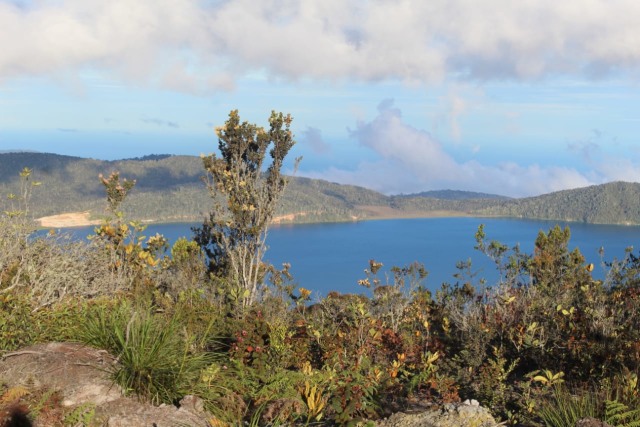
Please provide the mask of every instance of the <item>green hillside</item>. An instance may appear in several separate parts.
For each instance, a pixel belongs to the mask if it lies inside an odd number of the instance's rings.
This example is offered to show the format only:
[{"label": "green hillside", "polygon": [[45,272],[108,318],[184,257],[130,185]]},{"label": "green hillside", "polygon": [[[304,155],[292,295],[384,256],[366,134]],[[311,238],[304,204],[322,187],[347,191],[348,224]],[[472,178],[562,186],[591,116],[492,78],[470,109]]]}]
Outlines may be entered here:
[{"label": "green hillside", "polygon": [[[0,157],[0,194],[17,193],[19,183],[18,174],[25,166],[33,169],[34,179],[43,183],[34,191],[31,203],[31,210],[35,218],[68,212],[91,211],[93,217],[98,218],[104,213],[104,190],[98,179],[99,174],[107,175],[114,171],[119,171],[122,177],[136,180],[136,186],[123,207],[128,216],[133,219],[163,221],[200,221],[210,209],[211,201],[201,179],[203,171],[201,158],[193,156],[170,156],[158,155],[115,161],[106,161],[40,153],[2,153]],[[299,222],[340,221],[371,216],[369,212],[358,208],[359,205],[378,205],[389,206],[391,199],[379,193],[359,187],[341,185],[324,181],[293,177],[281,203],[278,215],[298,214],[292,221]]]},{"label": "green hillside", "polygon": [[507,200],[511,198],[494,194],[455,190],[434,190],[432,191],[428,191],[406,195],[401,195],[397,197],[413,198],[418,197],[425,197],[438,199],[455,200],[484,199],[494,199]]},{"label": "green hillside", "polygon": [[[277,213],[281,222],[321,222],[390,217],[410,217],[444,215],[499,216],[609,224],[640,224],[640,184],[618,182],[521,199],[512,199],[491,194],[448,190],[426,192],[408,195],[388,196],[365,188],[293,176]],[[107,175],[118,170],[123,178],[136,180],[137,184],[123,207],[128,216],[133,219],[163,222],[200,221],[210,209],[211,201],[201,180],[203,173],[201,158],[193,156],[150,155],[141,158],[113,161],[105,161],[43,153],[21,152],[17,153],[0,153],[0,194],[17,193],[19,186],[18,174],[25,166],[33,169],[34,179],[43,182],[34,192],[30,208],[35,218],[70,212],[90,211],[92,218],[100,218],[104,213],[104,191],[98,179],[99,174]],[[0,207],[7,210],[8,202],[3,196]]]},{"label": "green hillside", "polygon": [[640,224],[640,183],[614,182],[605,184],[570,190],[561,191],[535,197],[500,202],[477,211],[479,215],[516,217],[522,218],[561,220],[600,224]]}]

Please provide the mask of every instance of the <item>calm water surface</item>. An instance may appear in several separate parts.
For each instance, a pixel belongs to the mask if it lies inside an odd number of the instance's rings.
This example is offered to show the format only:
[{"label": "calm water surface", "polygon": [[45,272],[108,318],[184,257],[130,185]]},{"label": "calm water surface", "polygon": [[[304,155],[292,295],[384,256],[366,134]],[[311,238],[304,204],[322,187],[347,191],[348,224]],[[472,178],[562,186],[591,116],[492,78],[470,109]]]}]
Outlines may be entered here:
[{"label": "calm water surface", "polygon": [[[519,243],[523,252],[532,253],[535,239],[539,231],[547,231],[559,222],[506,219],[468,218],[429,218],[423,219],[381,220],[350,223],[276,226],[270,229],[267,241],[269,247],[266,258],[277,267],[285,262],[291,263],[291,271],[297,283],[320,294],[335,290],[343,292],[364,292],[357,284],[357,280],[364,278],[363,270],[368,267],[369,260],[374,259],[385,264],[378,276],[384,277],[391,266],[404,266],[415,261],[422,262],[430,273],[425,283],[428,288],[437,289],[444,282],[455,283],[456,262],[471,259],[474,271],[491,282],[499,277],[491,261],[474,249],[476,232],[479,225],[484,223],[487,240],[497,240],[511,247]],[[606,260],[623,257],[625,249],[630,246],[640,246],[640,227],[593,225],[574,223],[558,223],[562,226],[568,225],[571,230],[570,248],[579,248],[588,261],[597,265],[594,275],[601,278],[604,274],[600,264],[599,248],[604,247]],[[149,226],[144,235],[163,234],[172,242],[182,236],[191,238],[190,227],[196,224],[158,224]],[[73,231],[79,235],[91,233],[93,228],[81,228]]]}]

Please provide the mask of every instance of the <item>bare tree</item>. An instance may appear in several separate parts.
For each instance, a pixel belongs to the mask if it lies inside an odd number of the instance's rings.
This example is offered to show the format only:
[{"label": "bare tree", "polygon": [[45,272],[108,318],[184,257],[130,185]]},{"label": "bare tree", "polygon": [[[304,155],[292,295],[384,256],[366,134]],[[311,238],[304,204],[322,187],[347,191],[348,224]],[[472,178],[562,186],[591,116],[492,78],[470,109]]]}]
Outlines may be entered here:
[{"label": "bare tree", "polygon": [[[273,112],[269,119],[270,130],[245,122],[240,122],[238,110],[230,111],[228,119],[222,127],[216,128],[219,144],[220,157],[215,155],[203,156],[203,162],[206,173],[204,181],[214,202],[213,209],[201,227],[194,229],[196,240],[208,255],[210,271],[225,281],[227,296],[232,302],[243,309],[254,303],[260,294],[266,269],[262,262],[266,248],[265,244],[268,228],[276,210],[278,202],[286,187],[287,180],[281,173],[284,159],[295,143],[290,127],[292,116]],[[264,164],[268,149],[272,161],[268,167]]]}]

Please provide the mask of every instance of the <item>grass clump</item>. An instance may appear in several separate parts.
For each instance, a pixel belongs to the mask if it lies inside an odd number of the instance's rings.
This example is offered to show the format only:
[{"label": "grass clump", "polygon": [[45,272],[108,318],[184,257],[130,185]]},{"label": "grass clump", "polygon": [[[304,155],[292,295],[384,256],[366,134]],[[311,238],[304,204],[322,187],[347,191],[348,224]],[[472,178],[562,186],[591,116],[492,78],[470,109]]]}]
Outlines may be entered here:
[{"label": "grass clump", "polygon": [[584,392],[572,393],[564,386],[556,386],[553,390],[552,395],[542,404],[537,413],[543,424],[548,427],[575,427],[577,421],[583,418],[590,417],[597,418],[599,415],[600,400],[593,392]]},{"label": "grass clump", "polygon": [[206,354],[190,352],[190,340],[181,333],[179,316],[166,317],[152,313],[149,307],[134,307],[124,301],[112,311],[98,311],[96,316],[88,319],[81,334],[81,340],[87,344],[107,350],[117,358],[117,363],[112,369],[111,374],[115,382],[127,392],[131,392],[153,403],[175,403],[183,397],[200,377],[200,373],[210,361]]}]

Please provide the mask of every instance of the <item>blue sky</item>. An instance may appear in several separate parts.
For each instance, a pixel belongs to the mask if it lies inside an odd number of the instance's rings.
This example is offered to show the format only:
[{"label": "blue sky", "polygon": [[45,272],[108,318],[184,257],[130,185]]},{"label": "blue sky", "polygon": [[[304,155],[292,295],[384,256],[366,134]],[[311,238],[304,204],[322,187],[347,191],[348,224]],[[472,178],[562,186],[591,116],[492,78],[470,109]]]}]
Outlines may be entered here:
[{"label": "blue sky", "polygon": [[304,156],[297,175],[365,186],[386,193],[407,193],[445,188],[524,196],[618,180],[640,181],[640,3],[636,0],[541,0],[516,2],[509,0],[262,0],[193,1],[179,0],[0,0],[0,150],[32,150],[105,159],[115,159],[162,153],[197,155],[216,151],[217,142],[212,128],[224,122],[230,109],[239,109],[242,119],[265,125],[271,109],[292,113],[297,142],[291,157]]}]

